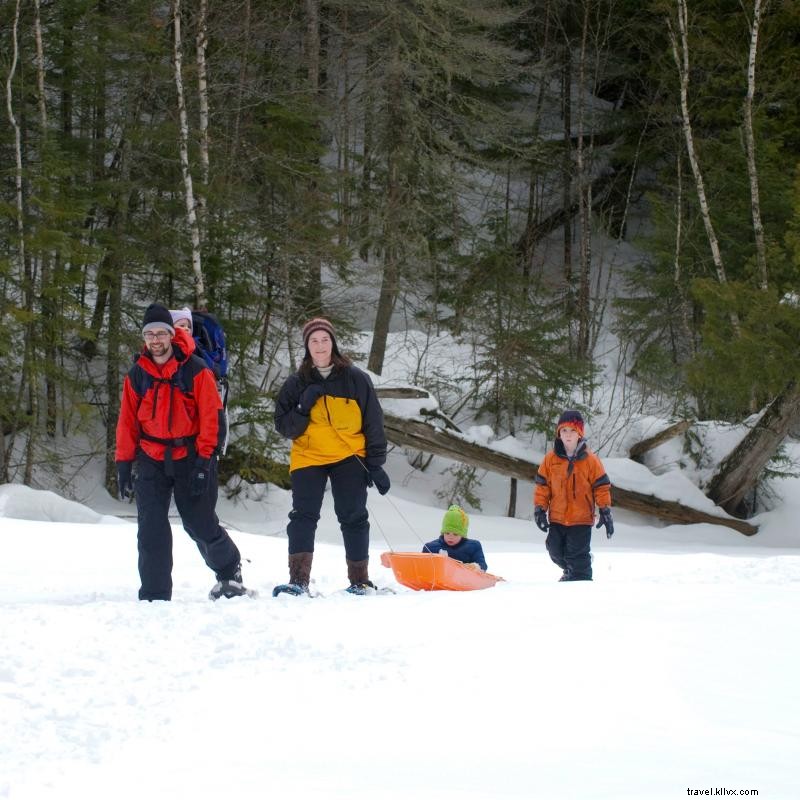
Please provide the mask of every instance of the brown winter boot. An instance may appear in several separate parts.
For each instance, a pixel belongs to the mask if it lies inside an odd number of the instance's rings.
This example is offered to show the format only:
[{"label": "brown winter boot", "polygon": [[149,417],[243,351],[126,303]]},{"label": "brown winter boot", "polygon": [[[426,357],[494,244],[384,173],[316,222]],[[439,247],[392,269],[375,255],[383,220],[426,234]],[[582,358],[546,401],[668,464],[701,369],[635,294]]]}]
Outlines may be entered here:
[{"label": "brown winter boot", "polygon": [[289,583],[301,586],[306,590],[310,581],[310,575],[313,557],[313,552],[301,552],[303,553],[290,554],[288,558],[289,568]]},{"label": "brown winter boot", "polygon": [[302,552],[304,553],[289,554],[288,558],[289,568],[289,583],[276,586],[272,592],[273,597],[277,597],[280,593],[286,593],[291,595],[300,596],[309,594],[310,573],[313,557],[313,552]]},{"label": "brown winter boot", "polygon": [[370,589],[375,590],[375,585],[369,580],[368,571],[368,559],[358,561],[354,561],[347,559],[348,575],[350,586],[347,591],[351,593],[360,595],[367,594]]}]

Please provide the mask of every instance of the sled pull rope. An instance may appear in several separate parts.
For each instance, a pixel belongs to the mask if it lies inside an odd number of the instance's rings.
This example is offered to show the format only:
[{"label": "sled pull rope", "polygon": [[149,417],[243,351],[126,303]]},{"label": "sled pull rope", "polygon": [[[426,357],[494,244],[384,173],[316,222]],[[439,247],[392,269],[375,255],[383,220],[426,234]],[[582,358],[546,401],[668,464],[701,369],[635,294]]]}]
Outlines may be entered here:
[{"label": "sled pull rope", "polygon": [[[402,519],[406,526],[424,547],[424,541],[396,505],[388,494],[384,496],[390,504],[397,515]],[[394,552],[394,548],[386,535],[382,525],[380,523],[378,517],[373,510],[372,516],[384,539],[391,552]],[[365,471],[369,476],[369,470],[358,455],[354,453],[354,456]]]},{"label": "sled pull rope", "polygon": [[[354,452],[349,444],[335,427],[331,425],[332,429],[343,443],[351,452],[368,476],[370,475],[369,470],[359,455]],[[424,546],[425,542],[411,525],[387,494],[386,498],[392,506],[394,510],[414,535]],[[394,549],[388,539],[378,519],[377,515],[373,514],[373,518],[390,551],[394,553]]]}]

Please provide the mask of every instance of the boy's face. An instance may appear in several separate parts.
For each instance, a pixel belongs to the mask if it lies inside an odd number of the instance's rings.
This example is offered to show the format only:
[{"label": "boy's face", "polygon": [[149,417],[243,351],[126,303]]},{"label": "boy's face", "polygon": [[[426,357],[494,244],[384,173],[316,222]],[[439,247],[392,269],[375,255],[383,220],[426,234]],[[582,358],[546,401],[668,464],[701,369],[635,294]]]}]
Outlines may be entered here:
[{"label": "boy's face", "polygon": [[184,318],[178,320],[174,323],[174,327],[177,328],[179,327],[191,332],[192,328],[189,320]]},{"label": "boy's face", "polygon": [[460,535],[451,533],[444,533],[443,538],[445,542],[448,546],[453,546],[459,543],[462,537]]},{"label": "boy's face", "polygon": [[560,429],[559,436],[566,449],[569,451],[573,451],[577,446],[580,436],[578,432],[573,428],[564,426]]}]

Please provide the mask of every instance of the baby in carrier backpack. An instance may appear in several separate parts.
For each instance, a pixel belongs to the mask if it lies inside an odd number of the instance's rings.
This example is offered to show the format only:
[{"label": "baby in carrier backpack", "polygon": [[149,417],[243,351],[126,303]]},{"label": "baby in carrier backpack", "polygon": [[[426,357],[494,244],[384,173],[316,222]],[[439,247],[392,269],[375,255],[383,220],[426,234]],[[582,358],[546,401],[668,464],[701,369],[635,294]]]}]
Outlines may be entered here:
[{"label": "baby in carrier backpack", "polygon": [[444,551],[452,558],[461,562],[466,566],[477,571],[487,571],[487,565],[480,541],[468,538],[469,518],[465,511],[458,505],[451,505],[445,513],[443,519],[439,538],[424,545],[422,552],[427,553],[438,553]]}]

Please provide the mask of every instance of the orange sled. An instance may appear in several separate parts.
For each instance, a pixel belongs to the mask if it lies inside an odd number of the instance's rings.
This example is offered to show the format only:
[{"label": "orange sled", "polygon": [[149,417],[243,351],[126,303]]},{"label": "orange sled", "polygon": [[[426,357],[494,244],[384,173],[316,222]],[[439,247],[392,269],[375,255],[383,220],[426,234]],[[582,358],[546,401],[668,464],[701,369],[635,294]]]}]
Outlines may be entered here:
[{"label": "orange sled", "polygon": [[398,582],[414,590],[438,590],[465,591],[489,588],[504,579],[491,573],[474,571],[455,559],[448,557],[446,553],[385,552],[381,554],[381,565],[392,569]]}]

